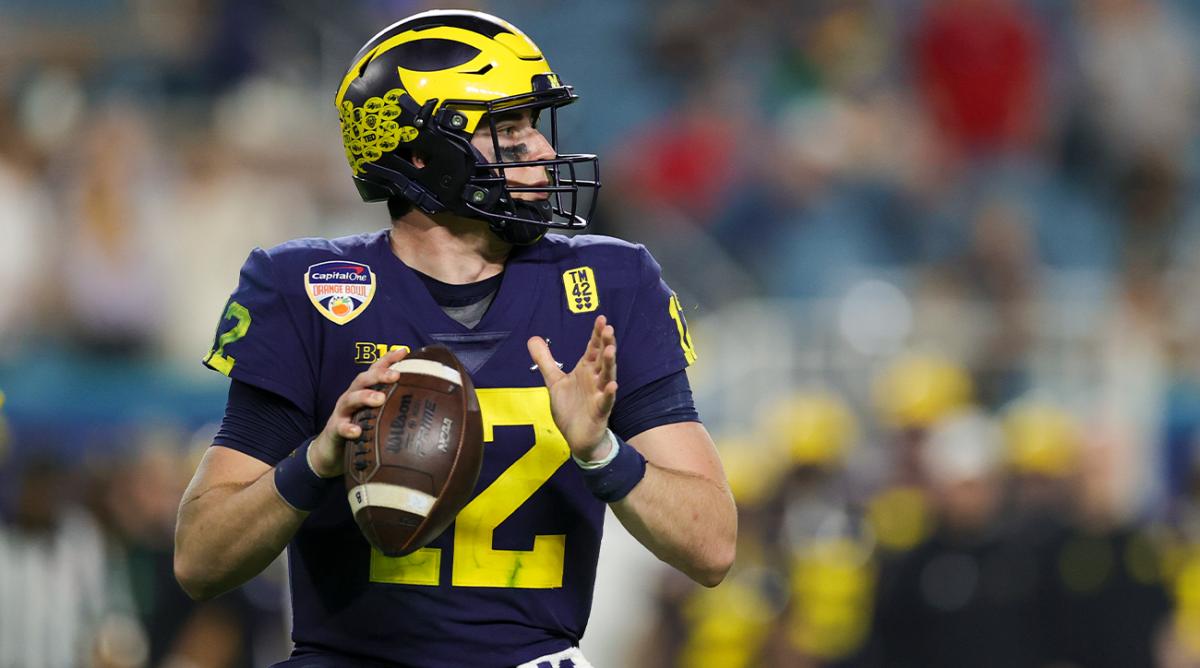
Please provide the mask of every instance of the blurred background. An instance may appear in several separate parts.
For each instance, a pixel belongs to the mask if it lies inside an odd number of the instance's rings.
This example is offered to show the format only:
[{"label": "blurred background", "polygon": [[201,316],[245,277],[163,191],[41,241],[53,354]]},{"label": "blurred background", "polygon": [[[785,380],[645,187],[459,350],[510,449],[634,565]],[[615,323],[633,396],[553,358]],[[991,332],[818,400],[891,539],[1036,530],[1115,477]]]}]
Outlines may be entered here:
[{"label": "blurred background", "polygon": [[[742,514],[738,563],[722,587],[703,591],[659,564],[613,523],[608,531],[586,651],[597,666],[1200,667],[1200,299],[1192,287],[1200,281],[1200,3],[1189,0],[608,0],[596,3],[532,0],[457,4],[503,15],[530,35],[583,100],[560,115],[567,150],[600,153],[605,184],[596,231],[646,243],[681,297],[700,358],[690,373],[702,417],[717,440]],[[386,209],[360,202],[347,174],[331,95],[356,48],[387,24],[433,4],[398,0],[0,0],[0,595],[0,666],[265,666],[288,652],[285,574],[275,567],[238,591],[203,604],[190,603],[171,576],[172,529],[179,496],[222,416],[227,380],[199,365],[248,250],[304,235],[336,236],[386,227]]]}]

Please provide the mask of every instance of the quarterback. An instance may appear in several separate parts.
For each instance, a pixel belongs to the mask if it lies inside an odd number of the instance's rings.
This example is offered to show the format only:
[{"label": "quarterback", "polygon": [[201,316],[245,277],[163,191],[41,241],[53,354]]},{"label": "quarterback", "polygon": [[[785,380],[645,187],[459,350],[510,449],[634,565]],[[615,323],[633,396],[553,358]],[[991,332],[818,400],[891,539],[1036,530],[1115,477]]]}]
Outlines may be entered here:
[{"label": "quarterback", "polygon": [[[511,666],[583,668],[589,665],[577,648],[588,620],[606,506],[653,554],[707,587],[719,584],[735,558],[736,512],[716,451],[694,408],[685,368],[696,358],[679,301],[663,281],[658,264],[643,247],[606,237],[554,234],[586,228],[599,190],[597,157],[557,152],[557,112],[578,96],[553,73],[537,46],[513,25],[490,15],[466,11],[430,11],[404,19],[373,37],[354,58],[334,98],[348,162],[363,200],[386,201],[393,224],[381,231],[337,239],[301,239],[249,254],[204,363],[231,378],[225,418],[180,504],[174,572],[193,598],[215,597],[256,575],[287,548],[293,606],[294,652],[281,666]],[[372,549],[352,519],[342,478],[344,444],[362,435],[353,417],[357,409],[382,405],[378,384],[397,381],[390,367],[412,350],[435,343],[449,347],[472,374],[482,413],[486,454],[473,498],[441,536],[412,554],[394,559]]]}]

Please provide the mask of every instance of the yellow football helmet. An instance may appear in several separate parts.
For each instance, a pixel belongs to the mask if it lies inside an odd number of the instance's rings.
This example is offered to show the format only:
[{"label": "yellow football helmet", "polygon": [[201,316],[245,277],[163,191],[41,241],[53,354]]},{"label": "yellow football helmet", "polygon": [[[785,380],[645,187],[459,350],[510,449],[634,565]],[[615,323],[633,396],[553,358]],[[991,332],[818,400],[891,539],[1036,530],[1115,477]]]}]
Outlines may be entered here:
[{"label": "yellow football helmet", "polygon": [[972,382],[967,370],[952,360],[938,355],[912,353],[901,356],[888,365],[875,379],[873,389],[876,406],[882,418],[889,426],[900,429],[928,427],[942,417],[968,404],[973,394]]},{"label": "yellow football helmet", "polygon": [[1061,408],[1050,403],[1027,399],[1018,402],[1006,409],[1003,423],[1010,465],[1021,472],[1056,477],[1068,475],[1077,468],[1081,451],[1081,435],[1073,417]]},{"label": "yellow football helmet", "polygon": [[782,448],[793,464],[837,467],[842,464],[849,451],[853,446],[858,433],[857,422],[848,405],[837,394],[816,390],[805,390],[789,395],[772,406],[765,419],[765,436],[775,445]]},{"label": "yellow football helmet", "polygon": [[[476,11],[434,10],[408,17],[383,30],[358,51],[335,96],[347,159],[359,191],[365,202],[399,198],[429,214],[446,211],[488,222],[499,236],[514,243],[533,243],[549,228],[581,229],[587,225],[594,209],[599,185],[596,155],[559,155],[547,160],[504,161],[495,124],[495,114],[531,109],[535,124],[541,111],[550,110],[550,143],[557,153],[557,109],[578,99],[571,87],[561,83],[536,45],[522,32],[504,20]],[[547,171],[547,184],[535,186],[509,186],[504,175],[505,168],[541,167]],[[481,122],[489,123],[496,159],[491,162],[470,143]],[[523,200],[512,197],[515,192],[545,193],[548,199]]]}]

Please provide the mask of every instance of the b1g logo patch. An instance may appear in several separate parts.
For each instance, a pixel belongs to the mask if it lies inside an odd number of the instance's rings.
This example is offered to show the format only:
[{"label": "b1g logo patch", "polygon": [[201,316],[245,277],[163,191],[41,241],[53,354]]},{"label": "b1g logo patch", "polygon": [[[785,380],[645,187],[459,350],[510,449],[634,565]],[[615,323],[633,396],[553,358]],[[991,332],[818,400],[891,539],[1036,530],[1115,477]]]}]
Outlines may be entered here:
[{"label": "b1g logo patch", "polygon": [[568,307],[572,313],[583,313],[595,311],[599,305],[598,292],[593,271],[590,267],[584,266],[566,271],[562,274]]},{"label": "b1g logo patch", "polygon": [[339,325],[346,324],[362,313],[370,304],[376,288],[376,278],[369,266],[360,263],[338,260],[319,263],[309,266],[304,277],[306,292],[314,307],[326,318]]},{"label": "b1g logo patch", "polygon": [[407,352],[411,351],[410,347],[406,345],[369,342],[363,342],[359,341],[354,343],[355,347],[355,353],[354,362],[357,364],[372,364],[380,358],[395,350],[403,350]]}]

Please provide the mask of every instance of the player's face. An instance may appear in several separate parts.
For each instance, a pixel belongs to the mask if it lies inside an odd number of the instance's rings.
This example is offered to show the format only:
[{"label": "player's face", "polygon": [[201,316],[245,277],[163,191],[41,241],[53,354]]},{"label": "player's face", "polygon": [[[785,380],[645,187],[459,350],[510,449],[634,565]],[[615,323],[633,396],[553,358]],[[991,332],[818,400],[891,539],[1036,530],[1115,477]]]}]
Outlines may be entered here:
[{"label": "player's face", "polygon": [[[511,162],[550,159],[555,157],[556,153],[552,145],[534,125],[532,112],[528,109],[495,115],[495,125],[500,154],[497,158],[491,134],[491,127],[485,118],[480,124],[470,141],[490,162]],[[513,186],[530,187],[542,187],[550,184],[547,170],[541,167],[504,168],[507,183]],[[532,200],[548,198],[548,193],[513,192],[514,199]]]}]

